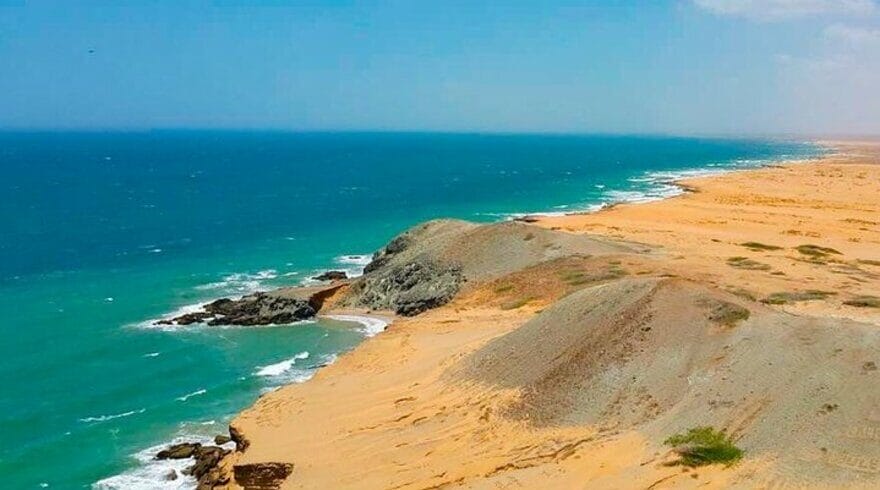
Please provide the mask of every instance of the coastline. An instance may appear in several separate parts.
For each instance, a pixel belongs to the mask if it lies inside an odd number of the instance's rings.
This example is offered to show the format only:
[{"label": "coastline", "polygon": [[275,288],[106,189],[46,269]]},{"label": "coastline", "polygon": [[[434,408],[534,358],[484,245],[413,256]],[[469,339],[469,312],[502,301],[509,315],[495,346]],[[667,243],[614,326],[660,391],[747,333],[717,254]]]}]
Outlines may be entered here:
[{"label": "coastline", "polygon": [[[475,387],[453,388],[444,377],[458,359],[533,318],[559,298],[551,292],[515,308],[498,307],[498,289],[476,286],[451,303],[416,317],[396,320],[387,334],[368,339],[325,369],[321,369],[309,383],[286,387],[263,397],[236,418],[233,425],[242,429],[252,445],[223,463],[228,470],[234,464],[285,459],[298,468],[281,488],[308,488],[320,483],[381,489],[397,481],[406,487],[441,480],[450,483],[492,481],[494,476],[473,481],[482,466],[495,460],[467,461],[453,458],[451,450],[462,450],[461,443],[432,438],[434,431],[443,434],[442,426],[419,428],[430,419],[457,418],[457,423],[470,429],[454,431],[462,439],[490,430],[494,441],[547,440],[575,435],[587,441],[597,437],[595,428],[533,429],[497,420],[487,429],[483,423],[438,407],[472,406],[476,403],[463,403],[463,392],[473,396]],[[755,233],[757,225],[738,222],[732,228],[703,216],[695,219],[693,206],[704,205],[719,213],[719,204],[748,214],[747,208],[722,189],[740,188],[745,195],[760,185],[774,184],[776,192],[793,193],[806,200],[797,189],[779,183],[797,183],[808,195],[815,194],[815,180],[824,183],[837,166],[846,165],[847,176],[834,178],[850,184],[853,179],[873,182],[866,176],[858,178],[861,162],[837,151],[813,163],[789,163],[680,181],[695,191],[652,203],[616,205],[601,212],[539,218],[531,225],[571,233],[589,233],[617,239],[651,244],[659,247],[647,257],[625,262],[635,276],[677,276],[702,281],[722,290],[751,285],[750,295],[765,296],[799,282],[817,282],[837,274],[831,271],[817,278],[817,264],[799,264],[798,257],[765,251],[762,258],[774,271],[735,268],[722,259],[733,251],[752,256],[740,243],[767,240],[768,232]],[[630,431],[607,438],[600,446],[584,442],[574,451],[603,462],[586,472],[569,468],[558,477],[577,475],[595,481],[627,481],[613,478],[651,479],[670,472],[656,467],[638,471],[625,462],[647,457],[653,446],[643,433]],[[406,463],[404,468],[423,477],[399,480],[389,465],[391,454],[364,455],[358,444],[383,445],[404,448],[417,442],[427,453],[442,452],[449,461],[433,456],[421,463],[438,470],[434,478]],[[847,318],[880,325],[880,316],[869,309],[843,307],[842,293],[837,298],[772,306],[790,313],[820,318]],[[869,230],[870,240],[851,241],[848,228],[827,226],[805,237],[834,244],[844,256],[855,256],[870,263],[880,258],[868,256],[877,239]],[[483,409],[498,408],[519,394],[491,389],[491,404],[483,387],[479,389]],[[796,207],[804,205],[791,197],[753,199],[754,205],[778,215],[774,207]],[[710,469],[699,471],[711,487],[722,485],[742,473]],[[786,250],[803,240],[804,234],[781,234],[776,230],[774,243],[764,244]],[[414,463],[420,453],[415,449],[394,449],[395,461]],[[306,430],[289,441],[280,436],[291,424]],[[457,464],[464,480],[457,480],[439,470]],[[327,461],[330,456],[350,462],[342,454],[357,461],[344,469]],[[875,279],[859,290],[880,295]],[[363,411],[340,413],[341,407],[362,406]],[[519,481],[529,481],[531,470],[517,472]],[[879,203],[862,213],[873,215],[880,209]],[[312,418],[311,414],[330,417],[335,423]],[[841,292],[851,289],[848,284],[839,284]],[[861,169],[876,173],[876,165]],[[704,249],[701,255],[694,253],[695,247]],[[654,230],[643,225],[654,221]],[[825,189],[828,195],[841,190]]]},{"label": "coastline", "polygon": [[[612,201],[596,206],[597,210],[554,213],[543,213],[521,214],[526,218],[540,217],[540,219],[553,218],[562,218],[587,214],[594,214],[603,212],[619,206],[641,206],[660,201],[672,199],[692,191],[689,182],[733,173],[746,172],[777,165],[783,162],[774,160],[759,166],[703,169],[691,169],[675,172],[653,172],[650,177],[654,191],[664,195],[651,197],[646,196],[632,200],[632,196],[626,197],[621,201]],[[367,339],[384,330],[387,325],[393,321],[393,316],[372,316],[361,311],[340,310],[320,315],[320,317],[336,320],[360,323],[363,327],[360,330]],[[363,266],[363,256],[350,257],[359,261],[349,263],[340,260],[348,256],[341,256],[336,258],[336,263],[341,264]],[[306,278],[301,281],[301,285],[306,286],[316,283]],[[301,380],[297,379],[293,384],[302,384],[313,376]],[[662,179],[652,174],[670,174]],[[259,275],[265,276],[268,271],[260,271]],[[323,365],[314,372],[322,370],[327,365]],[[648,177],[634,177],[634,179],[644,179]],[[669,191],[674,187],[675,191]],[[166,314],[163,318],[170,316]],[[675,173],[675,177],[670,176]]]}]

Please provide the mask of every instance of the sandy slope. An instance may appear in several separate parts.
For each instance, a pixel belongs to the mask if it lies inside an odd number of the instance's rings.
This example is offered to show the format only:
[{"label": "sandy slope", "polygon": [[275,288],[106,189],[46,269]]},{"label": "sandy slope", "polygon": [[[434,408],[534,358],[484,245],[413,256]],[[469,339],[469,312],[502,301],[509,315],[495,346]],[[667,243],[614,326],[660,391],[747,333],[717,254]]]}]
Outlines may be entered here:
[{"label": "sandy slope", "polygon": [[[542,237],[541,249],[557,250],[574,243],[570,233],[590,232],[658,247],[609,246],[606,238],[591,253],[557,254],[476,274],[452,303],[412,318],[402,319],[305,383],[267,394],[232,423],[251,443],[224,465],[278,462],[294,464],[282,488],[682,488],[710,487],[775,488],[879,487],[880,475],[880,309],[842,305],[857,295],[880,295],[880,231],[880,166],[874,166],[876,146],[859,146],[858,154],[821,162],[745,172],[689,182],[698,192],[663,202],[616,208],[592,215],[547,218],[537,225],[560,230]],[[666,464],[675,458],[661,443],[668,435],[698,425],[710,425],[727,430],[746,451],[746,459],[731,469],[717,466],[688,470]],[[464,228],[492,239],[471,239],[459,258],[475,270],[489,260],[516,261],[491,251],[519,247],[498,229]],[[837,293],[822,299],[770,306],[757,301],[777,292],[801,292],[812,289]],[[840,252],[809,256],[792,248],[809,243]],[[749,310],[748,319],[729,322],[722,313],[731,307]],[[757,242],[781,249],[752,251],[742,242]],[[440,251],[454,258],[460,244]],[[525,225],[509,226],[520,240]]]}]

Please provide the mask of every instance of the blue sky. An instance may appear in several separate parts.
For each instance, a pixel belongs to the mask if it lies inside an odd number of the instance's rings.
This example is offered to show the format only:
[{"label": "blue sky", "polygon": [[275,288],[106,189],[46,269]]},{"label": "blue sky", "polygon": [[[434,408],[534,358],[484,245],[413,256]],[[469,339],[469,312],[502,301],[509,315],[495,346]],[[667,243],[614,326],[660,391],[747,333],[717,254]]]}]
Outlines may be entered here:
[{"label": "blue sky", "polygon": [[317,0],[113,1],[101,2],[0,0],[0,128],[138,129],[143,128],[231,128],[597,132],[709,134],[880,134],[880,8],[874,0],[685,0],[655,1],[374,1]]}]

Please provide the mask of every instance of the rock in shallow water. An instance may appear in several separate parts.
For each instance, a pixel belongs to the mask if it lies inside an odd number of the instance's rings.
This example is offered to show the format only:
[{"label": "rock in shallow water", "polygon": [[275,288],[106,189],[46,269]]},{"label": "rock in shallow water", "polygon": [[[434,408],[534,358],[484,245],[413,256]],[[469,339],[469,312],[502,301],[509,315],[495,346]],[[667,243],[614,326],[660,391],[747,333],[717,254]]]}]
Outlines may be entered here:
[{"label": "rock in shallow water", "polygon": [[204,311],[186,314],[169,320],[164,320],[156,323],[162,325],[186,325],[205,322],[210,326],[225,325],[236,325],[247,326],[291,323],[314,317],[317,312],[307,299],[285,297],[262,292],[245,296],[236,300],[226,298],[217,300],[204,306]]},{"label": "rock in shallow water", "polygon": [[318,275],[311,278],[319,281],[329,281],[344,280],[348,278],[346,271],[328,271]]}]

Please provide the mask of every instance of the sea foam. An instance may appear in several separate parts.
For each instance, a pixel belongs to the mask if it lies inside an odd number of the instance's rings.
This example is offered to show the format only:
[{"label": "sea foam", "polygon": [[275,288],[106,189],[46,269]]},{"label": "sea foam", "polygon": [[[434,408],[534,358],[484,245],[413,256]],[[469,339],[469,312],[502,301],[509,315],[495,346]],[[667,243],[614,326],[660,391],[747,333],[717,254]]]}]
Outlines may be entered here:
[{"label": "sea foam", "polygon": [[367,337],[372,337],[385,330],[389,323],[387,320],[381,318],[362,315],[327,315],[322,317],[334,320],[357,323],[361,325],[360,331]]},{"label": "sea foam", "polygon": [[[170,445],[185,442],[198,442],[204,445],[214,445],[213,440],[209,437],[201,435],[194,436],[181,436],[165,443],[147,448],[131,456],[139,463],[133,468],[117,475],[100,480],[92,485],[93,490],[189,490],[197,488],[197,482],[195,478],[182,472],[193,464],[193,458],[159,460],[155,459],[156,453]],[[172,480],[166,479],[172,470],[177,474],[177,478]],[[227,443],[224,447],[231,449],[233,443]]]}]

